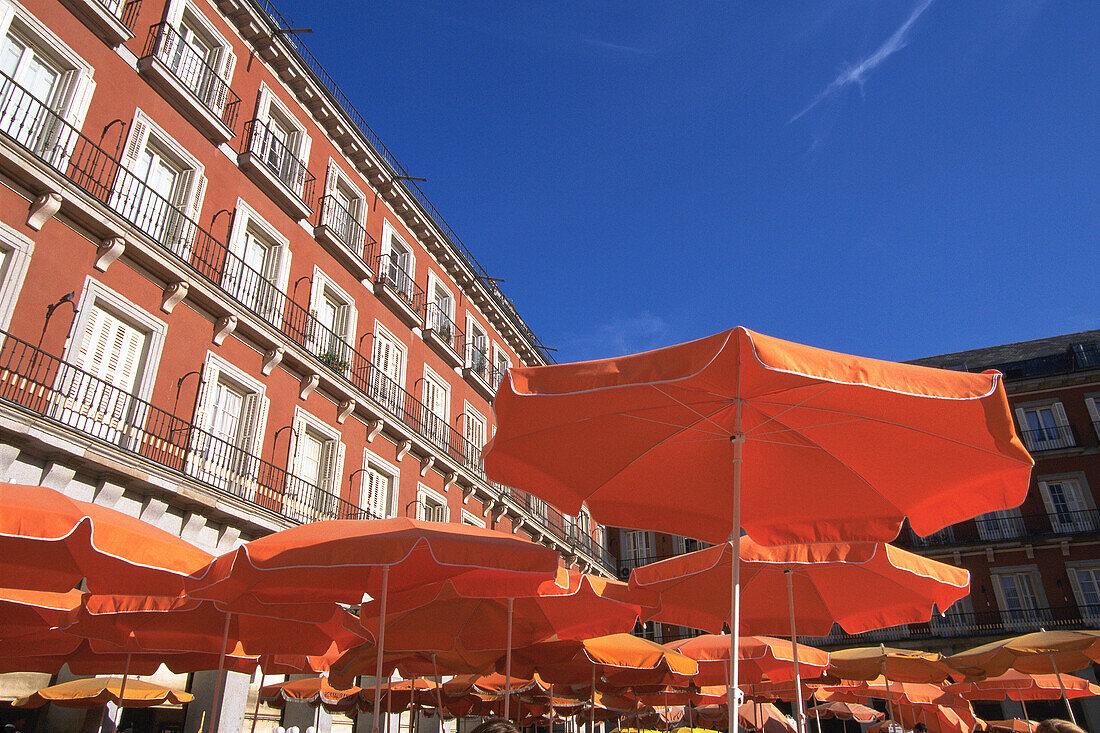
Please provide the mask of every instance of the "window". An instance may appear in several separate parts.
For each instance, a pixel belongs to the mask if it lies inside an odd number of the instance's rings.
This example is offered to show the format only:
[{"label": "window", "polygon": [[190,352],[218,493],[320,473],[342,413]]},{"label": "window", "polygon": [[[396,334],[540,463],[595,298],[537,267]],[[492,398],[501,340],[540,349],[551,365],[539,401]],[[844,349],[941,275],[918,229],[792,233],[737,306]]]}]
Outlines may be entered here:
[{"label": "window", "polygon": [[457,329],[454,323],[454,299],[451,293],[433,273],[429,273],[429,301],[427,311],[427,328],[432,330],[442,340],[454,348],[456,341]]},{"label": "window", "polygon": [[471,467],[480,465],[481,459],[481,453],[486,441],[486,418],[478,412],[467,402],[465,406],[465,450],[464,459],[467,466]]},{"label": "window", "polygon": [[1097,439],[1100,439],[1100,396],[1088,396],[1085,401]]},{"label": "window", "polygon": [[1093,624],[1100,622],[1100,566],[1095,563],[1068,568],[1071,582],[1083,619]]},{"label": "window", "polygon": [[322,363],[337,372],[346,374],[352,362],[352,348],[350,344],[354,342],[357,316],[353,298],[315,266],[310,293],[310,312],[314,320],[309,347]]},{"label": "window", "polygon": [[980,539],[990,541],[1008,539],[1019,537],[1024,535],[1026,531],[1019,509],[993,511],[979,516],[975,519]]},{"label": "window", "polygon": [[288,500],[287,513],[303,522],[309,522],[337,517],[344,452],[344,445],[340,440],[339,432],[298,407],[292,427],[291,474],[288,478],[287,496]]},{"label": "window", "polygon": [[206,180],[202,164],[149,119],[141,110],[137,110],[131,124],[121,160],[124,171],[120,171],[115,182],[110,202],[111,207],[157,242],[185,261],[190,262],[191,248],[205,192]]},{"label": "window", "polygon": [[373,367],[370,374],[370,393],[372,397],[396,414],[403,414],[404,393],[402,386],[404,379],[405,347],[392,335],[378,324],[373,341]]},{"label": "window", "polygon": [[462,510],[461,517],[462,524],[483,528],[487,527],[485,521],[466,510]]},{"label": "window", "polygon": [[0,0],[0,131],[55,167],[64,166],[78,137],[65,123],[80,131],[95,86],[91,67],[27,10],[11,0]]},{"label": "window", "polygon": [[383,238],[383,252],[379,269],[379,275],[385,283],[404,296],[407,300],[412,301],[414,290],[415,261],[411,248],[400,238],[391,224],[387,220],[384,225]]},{"label": "window", "polygon": [[423,422],[423,429],[428,438],[438,446],[446,448],[448,444],[449,432],[448,428],[449,402],[450,398],[448,384],[426,366],[423,381],[423,403],[424,407]]},{"label": "window", "polygon": [[177,0],[169,5],[166,22],[160,27],[154,54],[191,95],[205,108],[220,117],[226,104],[236,60],[229,44],[195,5]]},{"label": "window", "polygon": [[195,413],[196,432],[192,436],[189,459],[189,472],[201,479],[237,495],[264,504],[263,498],[252,496],[269,404],[263,384],[209,351],[201,373],[202,385],[198,395]]},{"label": "window", "polygon": [[249,149],[268,170],[293,193],[300,198],[305,194],[304,187],[308,172],[307,166],[311,141],[304,128],[265,83],[261,84],[256,115],[250,134]]},{"label": "window", "polygon": [[396,467],[383,461],[364,450],[364,464],[363,479],[360,491],[360,504],[375,518],[385,518],[394,515],[394,502],[399,473]]},{"label": "window", "polygon": [[973,633],[975,626],[975,618],[971,599],[969,596],[961,599],[950,606],[943,615],[933,613],[930,622],[931,629],[938,635],[943,636],[965,636]]},{"label": "window", "polygon": [[1062,404],[1056,400],[1043,404],[1017,407],[1016,412],[1025,446],[1031,451],[1039,451],[1073,447],[1076,443],[1073,432],[1066,417]]},{"label": "window", "polygon": [[238,199],[231,230],[221,286],[229,294],[262,319],[277,328],[281,326],[285,301],[285,291],[289,261],[288,240],[271,225],[256,214],[252,208]]},{"label": "window", "polygon": [[364,225],[367,209],[365,196],[352,183],[335,162],[330,158],[325,183],[325,195],[322,200],[321,224],[329,229],[339,242],[358,257],[364,257],[365,230]]},{"label": "window", "polygon": [[501,347],[495,345],[495,362],[492,380],[492,385],[494,389],[499,388],[500,383],[503,379],[511,365],[510,359]]},{"label": "window", "polygon": [[32,240],[6,224],[0,222],[0,329],[7,330],[22,287],[34,247]]},{"label": "window", "polygon": [[645,531],[620,529],[620,535],[622,550],[623,567],[634,567],[645,564],[653,559],[654,549],[654,533]]},{"label": "window", "polygon": [[57,373],[55,388],[65,398],[56,408],[55,418],[82,431],[129,448],[137,429],[143,428],[146,414],[145,402],[151,394],[166,325],[121,296],[89,278],[86,283],[64,360],[76,368],[64,366]]},{"label": "window", "polygon": [[1038,572],[1030,568],[1017,570],[1009,569],[998,569],[992,576],[994,587],[1003,620],[1007,628],[1027,628],[1043,622],[1042,610],[1045,606]]},{"label": "window", "polygon": [[1071,533],[1090,532],[1098,528],[1097,513],[1089,500],[1088,492],[1082,490],[1084,476],[1076,477],[1039,479],[1038,485],[1054,531]]},{"label": "window", "polygon": [[419,485],[417,494],[418,512],[418,519],[433,522],[447,522],[449,515],[446,498],[442,495],[429,489],[423,485]]},{"label": "window", "polygon": [[685,554],[703,549],[709,545],[696,539],[683,537],[676,537],[674,541],[676,550],[676,554]]},{"label": "window", "polygon": [[467,353],[466,358],[470,369],[485,381],[489,382],[489,342],[485,330],[472,318],[468,318],[467,325]]}]

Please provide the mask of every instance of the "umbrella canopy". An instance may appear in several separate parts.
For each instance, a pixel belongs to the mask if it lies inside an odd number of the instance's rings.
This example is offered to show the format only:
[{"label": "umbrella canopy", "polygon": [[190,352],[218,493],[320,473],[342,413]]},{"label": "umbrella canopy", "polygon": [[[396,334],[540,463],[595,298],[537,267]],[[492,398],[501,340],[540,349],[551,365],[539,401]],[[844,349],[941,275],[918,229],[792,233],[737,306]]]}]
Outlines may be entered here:
[{"label": "umbrella canopy", "polygon": [[808,715],[826,719],[833,718],[845,720],[853,720],[860,723],[871,723],[885,719],[884,714],[869,707],[857,703],[839,702],[824,703],[810,708],[806,711]]},{"label": "umbrella canopy", "polygon": [[333,688],[325,677],[309,677],[265,686],[259,690],[259,701],[277,708],[283,708],[286,702],[306,703],[312,706],[324,705],[328,709],[344,709],[355,705],[360,691],[360,687]]},{"label": "umbrella canopy", "polygon": [[1083,669],[1093,662],[1100,662],[1100,630],[1071,630],[1067,631],[1042,631],[1021,635],[979,646],[947,657],[945,661],[950,667],[968,678],[983,678],[1001,675],[1010,669],[1032,674],[1056,674],[1063,671]]},{"label": "umbrella canopy", "polygon": [[0,588],[0,639],[38,634],[66,623],[70,615],[80,604],[83,593],[76,590],[61,593]]},{"label": "umbrella canopy", "polygon": [[193,695],[186,692],[163,687],[144,681],[131,679],[126,681],[124,693],[120,699],[122,678],[102,678],[79,679],[45,688],[12,703],[13,707],[36,708],[48,704],[72,708],[93,708],[112,703],[125,708],[144,708],[165,704],[180,705],[193,701]]},{"label": "umbrella canopy", "polygon": [[[944,609],[969,593],[969,572],[883,543],[819,543],[766,547],[745,536],[740,538],[741,626],[742,633],[789,633],[790,625],[786,573],[789,569],[798,633],[825,637],[836,622],[850,634],[896,625],[929,621],[935,605]],[[660,597],[660,607],[652,619],[718,632],[729,620],[729,590],[733,549],[728,542],[633,569],[630,586],[656,592]]]},{"label": "umbrella canopy", "polygon": [[[163,665],[178,674],[219,669],[219,654],[199,653],[135,652],[102,642],[91,642],[56,630],[29,637],[7,640],[0,644],[0,673],[15,672],[37,672],[55,674],[67,666],[72,673],[78,675],[122,674],[127,672],[131,675],[152,675]],[[225,670],[252,674],[260,659],[245,654],[237,647],[225,657]]]},{"label": "umbrella canopy", "polygon": [[466,525],[429,522],[400,518],[369,521],[333,520],[294,526],[247,543],[217,559],[190,583],[189,593],[196,597],[219,601],[229,610],[253,611],[258,603],[277,604],[331,602],[359,605],[365,593],[378,598],[385,584],[390,593],[449,579],[466,594],[504,597],[534,594],[543,581],[555,575],[559,557],[553,550],[506,533]]},{"label": "umbrella canopy", "polygon": [[690,705],[694,706],[721,705],[725,703],[727,698],[727,689],[724,684],[699,687],[685,688],[667,688],[650,692],[644,692],[636,693],[630,696],[640,705],[654,707],[686,706]]},{"label": "umbrella canopy", "polygon": [[184,579],[208,565],[214,557],[182,539],[136,518],[108,508],[72,499],[49,488],[0,483],[0,587],[67,592],[86,579],[88,591],[104,593],[143,593],[178,594],[184,588]]},{"label": "umbrella canopy", "polygon": [[764,733],[795,733],[795,727],[787,717],[772,703],[747,702],[738,707],[738,722],[742,727]]},{"label": "umbrella canopy", "polygon": [[978,722],[969,704],[965,702],[950,706],[934,704],[913,704],[904,702],[897,704],[896,709],[899,720],[908,730],[920,722],[926,723],[929,733],[971,733],[978,726]]},{"label": "umbrella canopy", "polygon": [[871,680],[884,675],[894,682],[942,683],[952,673],[940,653],[878,646],[845,649],[833,652],[830,657],[829,673],[846,680]]},{"label": "umbrella canopy", "polygon": [[533,677],[536,672],[546,682],[568,684],[586,684],[594,674],[612,687],[623,687],[632,685],[663,684],[686,685],[698,671],[698,664],[688,657],[656,643],[627,634],[615,634],[579,641],[545,642],[515,650],[513,658],[514,670],[522,677]]},{"label": "umbrella canopy", "polygon": [[[741,636],[738,641],[742,680],[747,683],[790,680],[794,678],[793,656],[790,641],[763,636]],[[707,634],[673,642],[666,645],[699,663],[699,671],[694,680],[699,685],[725,685],[729,674],[730,644],[729,636],[712,634]],[[799,663],[812,676],[823,673],[831,658],[828,653],[803,644],[799,644]]]},{"label": "umbrella canopy", "polygon": [[506,682],[505,676],[498,673],[484,675],[458,675],[443,683],[441,687],[442,693],[445,698],[456,698],[471,693],[477,693],[485,695],[503,694],[507,686],[513,692],[520,694],[531,693],[547,694],[550,690],[549,685],[541,680],[536,673],[533,678],[522,679],[514,677]]},{"label": "umbrella canopy", "polygon": [[1035,721],[1015,719],[1008,720],[990,720],[984,721],[985,725],[984,730],[990,733],[1033,733],[1038,725]]},{"label": "umbrella canopy", "polygon": [[891,680],[888,685],[884,678],[880,677],[870,681],[846,682],[840,685],[820,687],[817,694],[819,698],[828,701],[840,701],[857,702],[868,697],[887,700],[893,703],[928,704],[939,704],[964,707],[969,704],[959,696],[945,691],[940,685],[917,683],[895,682]]},{"label": "umbrella canopy", "polygon": [[[459,648],[474,652],[507,650],[508,646],[509,605],[512,607],[512,646],[526,646],[548,640],[579,639],[631,631],[642,613],[639,601],[631,602],[631,592],[625,583],[559,569],[556,580],[546,580],[538,586],[538,595],[511,599],[466,597],[449,581],[390,595],[387,602],[386,649],[396,653],[404,651],[448,651]],[[359,620],[373,638],[378,636],[380,602],[373,601],[362,607]],[[643,591],[633,594],[650,600]]]},{"label": "umbrella canopy", "polygon": [[[382,685],[381,710],[395,712],[413,707],[435,707],[439,698],[436,694],[439,685],[433,681],[422,679],[389,681]],[[361,710],[368,712],[373,711],[373,688],[360,691],[357,702]]]},{"label": "umbrella canopy", "polygon": [[239,644],[246,654],[308,654],[323,655],[335,648],[344,649],[362,642],[355,617],[334,604],[330,604],[330,617],[321,624],[278,618],[228,613],[216,603],[184,597],[98,595],[89,594],[63,630],[76,636],[103,641],[136,652],[202,652],[216,655]]},{"label": "umbrella canopy", "polygon": [[[850,356],[792,343],[737,328],[707,338],[651,352],[594,362],[510,369],[493,402],[499,429],[485,451],[485,468],[491,479],[528,490],[566,512],[576,514],[585,502],[594,519],[609,525],[664,531],[714,542],[738,535],[740,526],[762,543],[893,539],[907,515],[915,532],[924,535],[987,511],[1020,505],[1026,496],[1032,460],[1017,436],[1000,375],[957,372]],[[742,471],[740,525],[733,524],[732,493],[735,468]],[[667,491],[667,486],[690,486],[690,502],[681,491]],[[743,466],[733,459],[736,447],[743,450]]]},{"label": "umbrella canopy", "polygon": [[1017,701],[1051,700],[1061,698],[1064,692],[1069,698],[1092,697],[1100,697],[1100,687],[1083,678],[1072,675],[1039,674],[1035,675],[1010,670],[1001,675],[981,680],[946,685],[945,690],[969,700],[1001,701],[1006,698]]}]

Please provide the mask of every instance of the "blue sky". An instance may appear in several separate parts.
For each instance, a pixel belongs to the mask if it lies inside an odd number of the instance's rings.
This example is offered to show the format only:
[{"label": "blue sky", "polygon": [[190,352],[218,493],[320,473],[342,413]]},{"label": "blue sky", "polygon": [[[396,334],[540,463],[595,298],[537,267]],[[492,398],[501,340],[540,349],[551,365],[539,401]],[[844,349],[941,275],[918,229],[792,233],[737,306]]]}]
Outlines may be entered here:
[{"label": "blue sky", "polygon": [[786,0],[726,2],[560,1],[503,0],[372,2],[277,0],[281,11],[315,32],[303,37],[412,175],[427,177],[425,191],[561,361],[598,358],[663,346],[741,325],[775,336],[847,352],[898,360],[1100,327],[1100,42],[1100,3],[1009,0]]}]

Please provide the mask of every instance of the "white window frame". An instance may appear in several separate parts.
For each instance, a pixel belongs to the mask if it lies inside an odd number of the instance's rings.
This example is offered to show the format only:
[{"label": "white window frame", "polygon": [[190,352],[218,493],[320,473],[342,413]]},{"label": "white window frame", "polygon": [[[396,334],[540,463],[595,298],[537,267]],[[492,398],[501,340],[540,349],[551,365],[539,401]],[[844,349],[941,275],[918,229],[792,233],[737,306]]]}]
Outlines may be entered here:
[{"label": "white window frame", "polygon": [[[368,207],[367,198],[361,189],[334,158],[330,157],[327,164],[324,191],[325,196],[333,195],[337,188],[344,188],[352,193],[357,202],[357,209],[352,219],[365,230],[368,213]],[[322,207],[322,217],[321,224],[333,228],[328,212]],[[362,258],[365,240],[360,245],[360,251],[354,254]]]},{"label": "white window frame", "polygon": [[[368,449],[364,448],[362,465],[364,477],[371,468],[378,473],[387,477],[391,482],[389,502],[384,511],[384,518],[397,516],[400,484],[400,469],[395,465],[383,459]],[[360,501],[363,502],[363,489],[360,488]],[[361,483],[361,487],[367,479],[365,477]]]},{"label": "white window frame", "polygon": [[442,505],[444,518],[444,522],[450,522],[450,510],[449,503],[446,497],[442,494],[433,490],[421,483],[418,483],[417,490],[417,518],[422,520],[425,507],[424,499],[431,499]]},{"label": "white window frame", "polygon": [[[492,386],[496,389],[504,377],[508,369],[512,368],[512,360],[506,350],[497,343],[493,342],[493,354],[492,373],[496,378]],[[504,371],[499,371],[498,363],[502,356],[506,366]]]},{"label": "white window frame", "polygon": [[[310,291],[309,312],[316,317],[321,298],[326,288],[341,301],[346,309],[346,322],[343,334],[336,333],[343,338],[347,345],[347,358],[350,368],[352,359],[351,352],[354,347],[358,316],[354,298],[319,267],[315,264]],[[322,334],[313,334],[318,346]]]},{"label": "white window frame", "polygon": [[1100,394],[1090,394],[1085,396],[1085,403],[1090,416],[1096,438],[1100,439]]},{"label": "white window frame", "polygon": [[380,321],[376,320],[372,340],[371,352],[372,364],[374,355],[374,341],[381,337],[386,339],[396,346],[397,350],[400,355],[399,373],[399,377],[396,381],[403,390],[406,382],[408,363],[408,348],[406,344],[384,325]]},{"label": "white window frame", "polygon": [[288,472],[300,480],[307,481],[301,475],[301,470],[298,446],[299,436],[303,430],[309,430],[320,435],[328,441],[334,441],[333,462],[329,469],[333,480],[333,486],[318,486],[317,488],[328,492],[338,499],[342,496],[341,488],[343,476],[343,468],[346,445],[341,439],[341,434],[339,430],[320,419],[300,406],[296,406],[292,423],[290,442],[291,468]]},{"label": "white window frame", "polygon": [[[428,436],[437,438],[436,447],[446,448],[451,408],[451,388],[450,383],[425,363],[423,375],[424,385],[421,391],[420,400],[426,411],[433,412],[442,422],[442,436]],[[443,415],[429,410],[426,400],[427,382],[431,382],[443,392]],[[430,433],[432,429],[426,428]]]},{"label": "white window frame", "polygon": [[[279,250],[276,274],[276,281],[272,283],[279,292],[285,294],[288,285],[292,252],[289,245],[289,239],[265,219],[257,213],[255,209],[242,199],[238,198],[226,247],[238,258],[243,260],[243,239],[250,226],[258,229]],[[276,308],[270,323],[277,328],[281,326],[283,314],[281,308]]]},{"label": "white window frame", "polygon": [[22,288],[34,249],[34,241],[5,223],[0,222],[0,247],[7,255],[7,262],[0,274],[0,329],[7,331]]},{"label": "white window frame", "polygon": [[[210,366],[216,369],[218,375],[226,375],[229,381],[245,391],[257,395],[257,405],[254,417],[255,427],[251,445],[243,448],[255,456],[260,456],[265,433],[268,408],[270,401],[266,396],[266,385],[248,374],[235,365],[209,350],[204,360],[203,375],[210,374]],[[212,432],[212,418],[207,405],[197,405],[197,427],[209,433]]]},{"label": "white window frame", "polygon": [[461,522],[466,525],[478,527],[482,528],[486,528],[486,523],[484,518],[479,517],[464,508],[461,512]]},{"label": "white window frame", "polygon": [[95,89],[94,67],[88,63],[36,16],[15,0],[0,0],[0,37],[6,36],[14,23],[18,23],[18,28],[44,56],[52,56],[60,65],[69,67],[65,81],[66,89],[62,97],[63,101],[55,111],[67,122],[77,130],[81,130]]},{"label": "white window frame", "polygon": [[[472,357],[472,348],[474,344],[473,334],[478,331],[484,336],[484,341],[487,353],[485,355],[486,359],[492,359],[492,343],[490,338],[488,329],[480,324],[480,323],[471,313],[467,312],[466,321],[466,342],[468,346],[464,355],[464,361],[468,368],[474,369],[474,365]],[[489,369],[494,368],[491,360],[489,364]]]},{"label": "white window frame", "polygon": [[[206,38],[219,48],[216,59],[212,63],[213,69],[219,78],[231,89],[236,62],[236,57],[232,45],[226,37],[201,10],[199,6],[189,0],[170,0],[165,10],[165,20],[175,32],[180,32],[185,12],[200,27]],[[223,98],[213,111],[220,115],[227,100]]]},{"label": "white window frame", "polygon": [[[991,581],[1002,622],[1006,628],[1026,627],[1041,621],[1039,611],[1049,608],[1042,581],[1042,576],[1037,565],[1030,565],[997,567],[990,569]],[[1016,610],[1008,608],[1001,584],[1001,576],[1024,574],[1030,575],[1037,605],[1035,619],[1013,620],[1008,616]],[[1028,609],[1021,609],[1017,611],[1026,615]]]},{"label": "white window frame", "polygon": [[[656,539],[656,533],[651,531],[628,529],[624,528],[620,530],[620,552],[623,563],[631,568],[636,567],[641,564],[643,560],[649,561],[655,551]],[[631,543],[627,541],[631,533],[635,533],[646,535],[645,542],[649,549],[648,554],[641,556],[637,555],[636,548],[630,548]]]},{"label": "white window frame", "polygon": [[[404,237],[399,234],[396,227],[387,219],[383,219],[382,240],[380,244],[380,257],[377,270],[380,277],[384,276],[387,271],[387,256],[392,253],[394,239],[409,252],[409,269],[405,272],[409,279],[410,287],[415,284],[417,258],[415,250]],[[390,286],[405,292],[400,283],[390,283]]]},{"label": "white window frame", "polygon": [[1093,624],[1100,624],[1100,607],[1088,608],[1076,572],[1078,570],[1089,570],[1100,575],[1100,560],[1092,559],[1067,562],[1066,567],[1075,600],[1084,620]]},{"label": "white window frame", "polygon": [[135,387],[135,397],[148,402],[153,390],[168,326],[165,322],[92,277],[87,275],[77,306],[78,313],[63,350],[63,361],[74,363],[75,354],[79,349],[92,307],[99,303],[105,303],[108,311],[113,311],[139,329],[149,334],[143,364],[140,369],[141,374]]},{"label": "white window frame", "polygon": [[[1017,404],[1014,409],[1025,447],[1030,451],[1036,451],[1056,449],[1064,447],[1072,447],[1076,445],[1071,426],[1061,400],[1057,398],[1037,400]],[[1036,440],[1032,434],[1026,418],[1027,411],[1047,408],[1051,408],[1055,423],[1054,427],[1058,430],[1059,437],[1056,441],[1044,440]],[[1062,441],[1064,437],[1070,444],[1065,446],[1051,445]]]},{"label": "white window frame", "polygon": [[428,287],[427,292],[427,302],[429,305],[434,303],[434,296],[437,288],[442,290],[448,294],[449,298],[450,306],[449,310],[445,314],[452,323],[456,323],[455,316],[455,311],[457,307],[457,303],[453,289],[448,286],[444,280],[440,277],[429,266],[427,283]]},{"label": "white window frame", "polygon": [[1083,504],[1082,511],[1087,513],[1078,517],[1069,531],[1076,532],[1085,532],[1100,529],[1096,526],[1095,503],[1085,472],[1071,472],[1063,474],[1047,475],[1037,478],[1037,483],[1046,513],[1050,519],[1052,528],[1059,532],[1059,525],[1055,525],[1057,521],[1056,513],[1049,490],[1048,483],[1075,483]]},{"label": "white window frame", "polygon": [[[471,421],[476,422],[480,422],[482,426],[483,439],[488,443],[489,437],[489,425],[486,416],[469,402],[464,400],[463,421],[463,437],[468,440],[469,438],[469,425]],[[479,455],[479,466],[480,464],[480,454],[485,445],[475,447]]]},{"label": "white window frame", "polygon": [[974,518],[979,537],[985,541],[995,541],[1018,538],[1024,536],[1027,532],[1020,509],[1016,508],[1001,510],[985,513]]},{"label": "white window frame", "polygon": [[[301,164],[308,169],[308,158],[311,146],[311,140],[306,127],[299,116],[291,111],[278,95],[265,81],[261,81],[260,88],[258,93],[255,117],[266,124],[270,124],[272,119],[272,106],[277,109],[276,114],[293,127],[298,134],[298,141],[296,147],[296,157]],[[295,192],[302,194],[300,190]]]}]

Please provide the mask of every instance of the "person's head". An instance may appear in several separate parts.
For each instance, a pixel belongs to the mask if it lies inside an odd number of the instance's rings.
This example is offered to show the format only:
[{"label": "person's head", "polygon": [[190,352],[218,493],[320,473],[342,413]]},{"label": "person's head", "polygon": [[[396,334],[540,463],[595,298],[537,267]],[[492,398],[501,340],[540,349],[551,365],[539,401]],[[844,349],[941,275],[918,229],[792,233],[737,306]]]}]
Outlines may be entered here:
[{"label": "person's head", "polygon": [[1037,727],[1035,733],[1086,733],[1085,730],[1069,721],[1061,719],[1048,719],[1041,722]]},{"label": "person's head", "polygon": [[927,733],[927,727],[924,722],[919,722],[914,725],[913,729],[914,733]]},{"label": "person's head", "polygon": [[518,729],[509,721],[502,718],[491,718],[475,727],[470,733],[519,733]]}]

